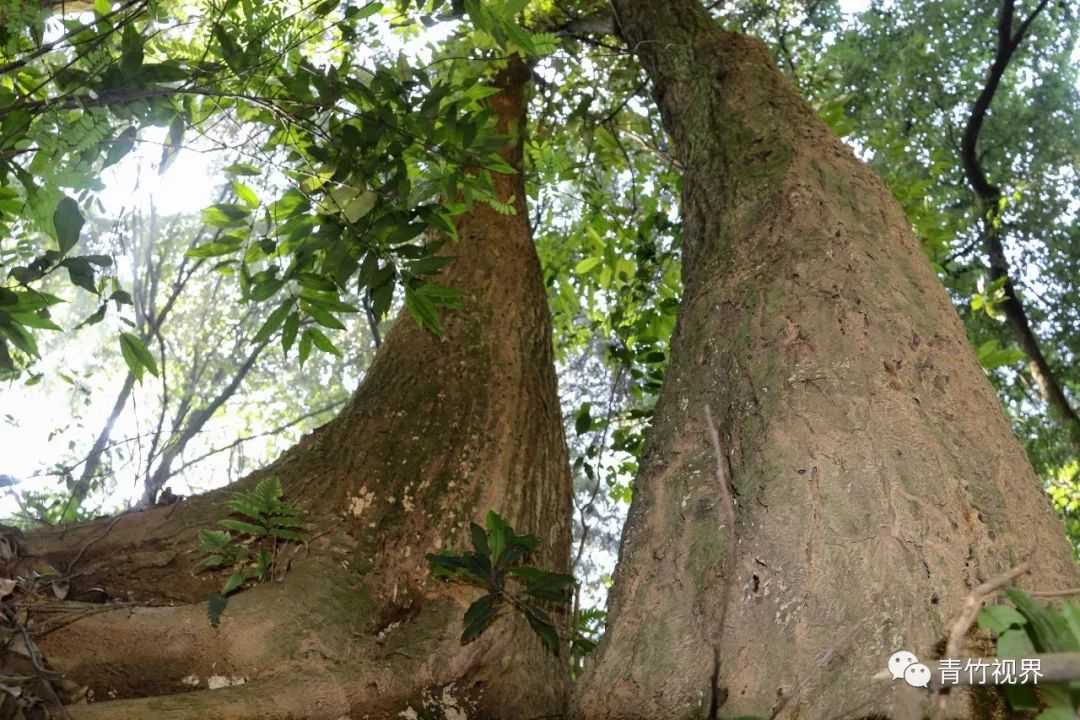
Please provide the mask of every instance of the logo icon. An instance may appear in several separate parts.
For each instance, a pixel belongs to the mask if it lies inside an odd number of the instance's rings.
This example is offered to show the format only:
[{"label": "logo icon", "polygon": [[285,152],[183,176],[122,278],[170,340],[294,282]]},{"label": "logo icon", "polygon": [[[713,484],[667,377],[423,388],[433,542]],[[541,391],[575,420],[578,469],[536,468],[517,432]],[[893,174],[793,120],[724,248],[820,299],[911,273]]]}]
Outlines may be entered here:
[{"label": "logo icon", "polygon": [[907,683],[914,687],[928,687],[932,673],[927,665],[919,663],[915,663],[908,666],[904,672],[904,678]]},{"label": "logo icon", "polygon": [[919,663],[917,658],[913,653],[903,650],[893,653],[890,657],[887,664],[893,680],[903,679],[910,685],[914,687],[928,687],[931,679],[931,670],[927,665]]},{"label": "logo icon", "polygon": [[893,680],[904,678],[904,673],[908,666],[918,663],[917,657],[911,652],[901,650],[893,654],[888,661],[888,668],[892,675]]}]

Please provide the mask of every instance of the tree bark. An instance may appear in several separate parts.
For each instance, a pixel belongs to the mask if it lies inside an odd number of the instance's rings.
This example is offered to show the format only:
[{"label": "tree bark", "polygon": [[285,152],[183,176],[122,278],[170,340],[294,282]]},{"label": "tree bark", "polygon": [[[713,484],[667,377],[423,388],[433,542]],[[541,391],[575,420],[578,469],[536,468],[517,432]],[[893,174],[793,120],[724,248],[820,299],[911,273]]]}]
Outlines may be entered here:
[{"label": "tree bark", "polygon": [[[398,318],[353,399],[336,419],[314,431],[275,463],[240,482],[244,488],[271,474],[282,479],[287,500],[303,508],[311,525],[310,544],[294,553],[284,578],[236,594],[216,631],[208,627],[203,599],[222,582],[222,575],[192,573],[197,530],[212,528],[225,513],[220,492],[112,519],[28,534],[24,567],[48,563],[70,579],[75,599],[89,588],[104,587],[112,597],[159,605],[87,614],[40,639],[40,647],[52,665],[91,687],[97,697],[118,700],[72,712],[72,717],[178,718],[391,717],[435,703],[448,714],[453,706],[480,717],[533,717],[564,712],[569,666],[547,650],[521,617],[507,611],[477,641],[461,646],[462,613],[479,593],[432,577],[424,553],[467,546],[468,523],[495,509],[519,532],[535,534],[543,541],[534,564],[550,571],[567,572],[570,552],[570,475],[557,398],[545,292],[528,225],[523,177],[495,175],[497,199],[513,203],[517,214],[507,217],[482,202],[456,219],[459,240],[444,247],[454,258],[438,281],[462,291],[463,309],[444,313],[444,337],[420,329],[407,314]],[[502,131],[513,135],[503,154],[512,167],[521,168],[526,70],[513,63],[499,78],[503,91],[490,99]],[[155,697],[206,686],[211,675],[246,681],[244,686],[168,698]],[[276,702],[296,677],[304,699]]]},{"label": "tree bark", "polygon": [[[1066,587],[1079,576],[1061,528],[972,351],[959,319],[898,206],[879,179],[844,146],[795,92],[757,40],[722,31],[694,0],[614,0],[619,31],[652,77],[654,96],[684,171],[682,232],[685,291],[665,382],[636,484],[609,605],[608,629],[579,689],[577,712],[582,718],[682,718],[769,714],[784,701],[784,716],[805,720],[902,716],[899,685],[871,681],[894,650],[907,649],[921,658],[935,658],[971,587],[1030,556],[1037,587]],[[733,529],[724,519],[723,465],[730,465],[736,517]],[[716,419],[722,454],[712,452],[705,419],[706,405]],[[954,693],[948,709],[956,717],[983,717]],[[723,561],[733,540],[733,561]]]}]

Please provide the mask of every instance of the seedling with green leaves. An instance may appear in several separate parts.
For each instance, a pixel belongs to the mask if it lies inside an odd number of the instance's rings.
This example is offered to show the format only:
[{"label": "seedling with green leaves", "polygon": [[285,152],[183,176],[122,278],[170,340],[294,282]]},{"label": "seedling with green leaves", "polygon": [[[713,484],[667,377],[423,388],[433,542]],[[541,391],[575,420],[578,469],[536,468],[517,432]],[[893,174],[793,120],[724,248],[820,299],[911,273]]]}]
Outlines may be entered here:
[{"label": "seedling with green leaves", "polygon": [[[566,606],[570,603],[574,579],[572,575],[548,572],[518,563],[539,547],[539,540],[534,535],[518,535],[496,512],[489,512],[486,519],[486,529],[474,523],[470,523],[470,534],[474,550],[470,552],[434,554],[426,555],[434,573],[485,589],[487,593],[465,611],[462,644],[471,642],[490,626],[504,608],[509,607],[523,613],[534,631],[557,656],[561,645],[556,623],[544,606]],[[585,653],[594,645],[579,633],[568,631],[569,639],[575,651]]]},{"label": "seedling with green leaves", "polygon": [[276,475],[261,480],[253,490],[235,492],[225,504],[232,514],[243,516],[247,519],[226,518],[218,522],[225,530],[203,530],[198,533],[202,545],[196,550],[207,554],[196,566],[197,570],[234,567],[237,569],[224,581],[221,592],[209,595],[208,614],[212,627],[217,627],[228,602],[228,596],[248,582],[261,582],[272,576],[281,543],[300,543],[305,540],[299,531],[303,528],[299,509],[284,500],[282,487]]},{"label": "seedling with green leaves", "polygon": [[[1040,654],[1080,652],[1080,605],[1065,602],[1059,609],[1041,604],[1020,589],[1010,589],[1006,593],[1016,608],[1003,605],[988,606],[979,612],[978,621],[981,628],[994,631],[997,635],[997,656],[1005,658],[1022,658]],[[1038,682],[1037,687],[1022,685],[1005,685],[1004,690],[1013,709],[1019,711],[1040,711],[1035,720],[1075,720],[1080,710],[1080,681],[1065,683]]]}]

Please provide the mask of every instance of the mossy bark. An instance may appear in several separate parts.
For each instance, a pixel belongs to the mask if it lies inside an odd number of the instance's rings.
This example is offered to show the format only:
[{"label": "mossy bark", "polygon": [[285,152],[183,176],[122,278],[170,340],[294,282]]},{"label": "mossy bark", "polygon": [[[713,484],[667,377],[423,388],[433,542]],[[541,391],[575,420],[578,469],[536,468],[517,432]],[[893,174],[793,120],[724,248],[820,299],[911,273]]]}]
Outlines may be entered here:
[{"label": "mossy bark", "polygon": [[[671,361],[635,488],[610,602],[608,630],[581,685],[577,706],[580,718],[684,718],[749,714],[764,716],[804,678],[813,678],[784,711],[803,720],[902,714],[895,684],[872,681],[895,649],[929,658],[972,587],[1030,556],[1037,569],[1023,582],[1041,588],[1075,586],[1078,576],[1065,536],[965,337],[960,321],[900,209],[878,178],[844,146],[782,77],[762,43],[721,29],[694,0],[614,0],[619,30],[652,79],[653,93],[685,174],[682,200],[685,293],[672,346]],[[704,414],[706,404],[716,418],[736,494],[736,527],[726,528]],[[951,701],[953,716],[975,718],[969,704]],[[724,567],[725,546],[735,537],[735,565]],[[729,599],[724,627],[717,627],[726,586]],[[831,649],[836,657],[822,669],[820,655]]]},{"label": "mossy bark", "polygon": [[[28,535],[23,567],[48,564],[70,576],[73,598],[96,586],[115,598],[159,606],[92,614],[38,640],[50,663],[91,686],[97,699],[125,698],[112,717],[274,717],[234,699],[213,711],[215,697],[142,698],[204,687],[212,674],[264,685],[271,676],[287,683],[290,668],[325,691],[325,704],[312,697],[309,712],[280,709],[288,717],[392,717],[426,702],[479,717],[527,717],[562,713],[568,685],[567,663],[548,652],[523,619],[506,612],[476,642],[460,646],[462,614],[476,593],[432,578],[424,554],[468,545],[468,523],[495,509],[519,532],[536,534],[543,542],[534,563],[552,571],[569,571],[571,487],[554,373],[546,297],[527,219],[521,174],[494,176],[497,198],[517,211],[508,216],[481,202],[455,220],[459,237],[442,251],[454,257],[438,281],[462,291],[463,309],[443,312],[443,338],[419,328],[409,315],[399,317],[351,402],[336,419],[312,433],[275,463],[240,483],[246,487],[271,474],[281,478],[287,499],[305,509],[314,536],[309,546],[294,555],[282,581],[245,590],[234,597],[217,631],[209,628],[202,603],[223,578],[192,572],[197,530],[213,527],[224,514],[220,492],[144,512]],[[513,138],[502,153],[511,166],[521,168],[526,69],[512,62],[490,103],[503,131]],[[233,690],[219,697],[244,698],[246,691]],[[88,710],[86,717],[103,717],[107,709]]]}]

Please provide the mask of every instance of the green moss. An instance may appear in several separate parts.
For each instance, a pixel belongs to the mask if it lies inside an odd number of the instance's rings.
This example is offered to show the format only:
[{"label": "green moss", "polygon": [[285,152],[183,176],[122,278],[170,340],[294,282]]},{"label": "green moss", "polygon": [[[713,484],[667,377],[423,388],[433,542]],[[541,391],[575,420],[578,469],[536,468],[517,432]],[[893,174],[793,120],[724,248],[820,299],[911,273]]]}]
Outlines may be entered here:
[{"label": "green moss", "polygon": [[[695,593],[699,595],[712,581],[714,572],[718,572],[726,551],[725,546],[728,540],[726,528],[720,528],[714,513],[710,513],[710,517],[695,518],[691,523],[689,545],[686,550],[687,562],[686,567],[693,581]],[[714,508],[718,513],[720,508]]]}]

